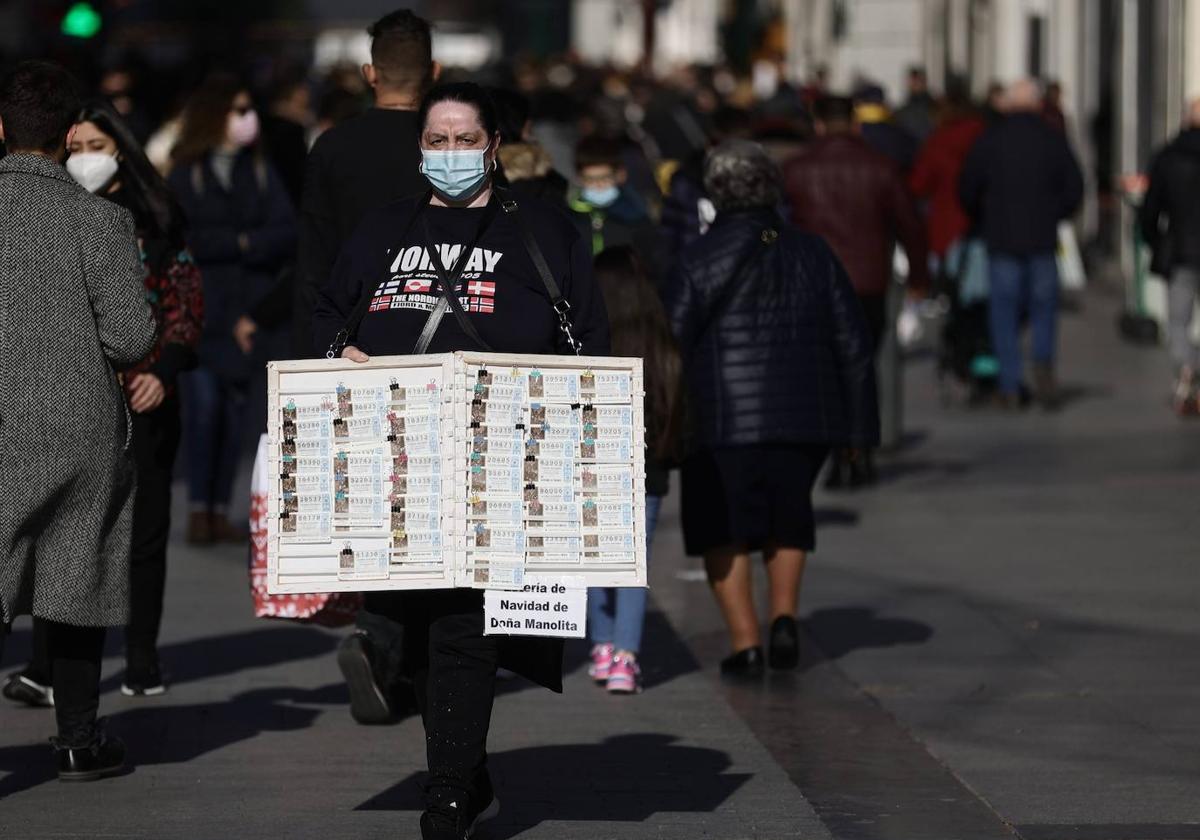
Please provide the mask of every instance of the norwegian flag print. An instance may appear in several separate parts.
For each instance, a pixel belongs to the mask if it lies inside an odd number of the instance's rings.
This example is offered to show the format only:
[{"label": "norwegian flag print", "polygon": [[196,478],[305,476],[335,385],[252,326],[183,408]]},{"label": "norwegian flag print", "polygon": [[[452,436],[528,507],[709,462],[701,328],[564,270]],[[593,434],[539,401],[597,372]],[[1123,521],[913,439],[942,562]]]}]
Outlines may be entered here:
[{"label": "norwegian flag print", "polygon": [[392,295],[385,295],[381,296],[376,296],[372,301],[369,307],[369,311],[372,312],[384,311],[389,309],[392,299]]},{"label": "norwegian flag print", "polygon": [[494,300],[490,298],[470,298],[467,309],[468,312],[485,313],[494,313]]}]

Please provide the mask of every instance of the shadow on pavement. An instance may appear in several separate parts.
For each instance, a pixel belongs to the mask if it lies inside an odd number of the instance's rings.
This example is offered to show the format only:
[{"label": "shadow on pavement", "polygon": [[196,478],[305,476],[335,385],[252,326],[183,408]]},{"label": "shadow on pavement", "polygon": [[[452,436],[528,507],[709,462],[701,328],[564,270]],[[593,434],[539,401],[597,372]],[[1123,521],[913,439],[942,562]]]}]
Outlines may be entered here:
[{"label": "shadow on pavement", "polygon": [[[327,706],[349,702],[343,683],[334,683],[318,689],[266,688],[244,692],[227,701],[176,706],[149,705],[120,712],[107,718],[106,731],[126,741],[131,764],[135,767],[151,765],[186,763],[200,756],[257,736],[264,732],[293,731],[309,728],[325,710],[299,704]],[[0,799],[55,779],[54,756],[47,743],[0,747],[0,791]]]},{"label": "shadow on pavement", "polygon": [[[750,778],[750,774],[728,773],[731,762],[727,754],[718,750],[676,745],[674,736],[644,733],[608,737],[602,743],[558,745],[520,749],[490,755],[489,765],[501,805],[501,823],[489,824],[479,835],[490,840],[505,840],[548,819],[575,822],[641,822],[660,812],[713,812]],[[414,774],[363,803],[356,810],[421,810],[421,784],[425,774]]]},{"label": "shadow on pavement", "polygon": [[[879,618],[874,609],[859,607],[844,607],[817,610],[801,621],[802,627],[827,659],[837,659],[857,649],[871,647],[886,647],[903,644],[922,644],[931,638],[934,631],[928,624],[904,618]],[[805,661],[804,666],[812,664]]]},{"label": "shadow on pavement", "polygon": [[[174,685],[330,654],[338,644],[338,636],[325,630],[288,623],[278,624],[232,634],[200,638],[163,646],[159,652],[168,680]],[[119,673],[110,676],[101,683],[101,692],[119,689],[123,675]],[[119,637],[120,633],[116,632],[109,635]]]}]

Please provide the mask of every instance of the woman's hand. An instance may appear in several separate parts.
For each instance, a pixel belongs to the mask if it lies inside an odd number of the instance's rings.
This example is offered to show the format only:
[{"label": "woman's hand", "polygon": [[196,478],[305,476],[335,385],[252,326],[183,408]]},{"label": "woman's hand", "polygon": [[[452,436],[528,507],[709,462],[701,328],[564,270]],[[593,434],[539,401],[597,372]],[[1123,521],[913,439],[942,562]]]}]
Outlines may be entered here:
[{"label": "woman's hand", "polygon": [[233,336],[239,348],[244,354],[249,355],[253,349],[253,338],[258,328],[256,323],[249,316],[242,315],[235,324],[233,330]]},{"label": "woman's hand", "polygon": [[342,350],[341,357],[352,361],[356,363],[364,363],[369,360],[369,356],[354,346],[347,346]]},{"label": "woman's hand", "polygon": [[165,397],[165,387],[159,377],[150,373],[138,373],[128,378],[125,385],[131,410],[136,413],[145,413],[160,407]]}]

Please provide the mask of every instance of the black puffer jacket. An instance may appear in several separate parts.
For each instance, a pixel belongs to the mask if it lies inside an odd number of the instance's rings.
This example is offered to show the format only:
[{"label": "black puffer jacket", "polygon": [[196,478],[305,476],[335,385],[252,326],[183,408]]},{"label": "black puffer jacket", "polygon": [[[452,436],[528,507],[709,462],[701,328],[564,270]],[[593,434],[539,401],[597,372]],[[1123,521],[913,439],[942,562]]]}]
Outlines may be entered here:
[{"label": "black puffer jacket", "polygon": [[860,305],[837,258],[823,240],[786,225],[773,210],[760,210],[719,216],[711,230],[681,254],[666,293],[666,308],[684,358],[693,448],[778,443],[877,444],[879,431],[872,349]]},{"label": "black puffer jacket", "polygon": [[1168,248],[1156,261],[1165,269],[1180,266],[1200,268],[1200,128],[1188,128],[1155,156],[1150,169],[1150,182],[1142,207],[1139,219],[1144,237],[1155,248]]}]

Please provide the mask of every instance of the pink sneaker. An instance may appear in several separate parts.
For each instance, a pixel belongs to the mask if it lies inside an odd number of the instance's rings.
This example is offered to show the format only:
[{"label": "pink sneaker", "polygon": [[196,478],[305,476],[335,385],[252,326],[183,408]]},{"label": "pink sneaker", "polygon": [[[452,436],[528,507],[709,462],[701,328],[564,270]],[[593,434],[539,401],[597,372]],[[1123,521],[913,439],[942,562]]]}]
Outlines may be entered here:
[{"label": "pink sneaker", "polygon": [[607,682],[607,689],[610,693],[619,694],[635,694],[641,692],[641,674],[636,655],[631,653],[622,651],[613,656]]},{"label": "pink sneaker", "polygon": [[588,674],[595,682],[603,684],[608,682],[612,666],[614,649],[611,643],[593,645],[591,652],[591,664],[588,669]]}]

